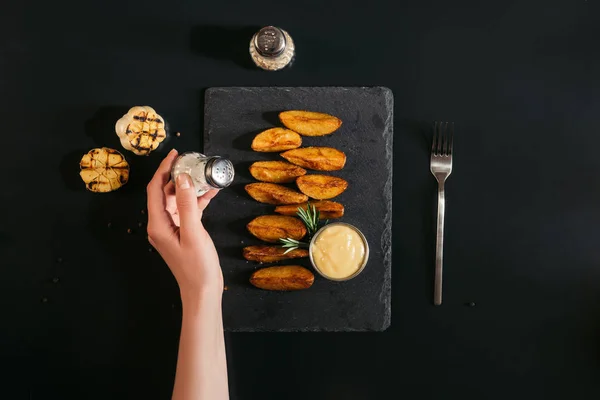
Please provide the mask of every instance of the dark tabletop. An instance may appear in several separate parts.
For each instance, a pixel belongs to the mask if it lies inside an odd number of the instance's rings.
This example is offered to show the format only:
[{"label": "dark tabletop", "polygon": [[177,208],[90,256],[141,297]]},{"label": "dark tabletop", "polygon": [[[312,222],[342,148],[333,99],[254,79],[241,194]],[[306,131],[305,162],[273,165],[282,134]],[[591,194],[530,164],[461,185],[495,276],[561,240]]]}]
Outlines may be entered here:
[{"label": "dark tabletop", "polygon": [[[145,242],[144,186],[167,148],[200,149],[204,89],[214,86],[388,86],[395,95],[392,326],[384,333],[277,333],[227,334],[231,399],[369,399],[510,398],[579,399],[600,395],[600,186],[595,181],[600,169],[600,74],[600,6],[593,0],[426,1],[308,2],[148,1],[37,1],[5,1],[0,12],[0,112],[3,168],[0,234],[1,267],[0,399],[169,399],[174,375],[180,319],[179,291],[167,268]],[[85,192],[78,176],[78,158],[91,147],[118,145],[111,125],[124,107],[152,104],[182,136],[166,144],[158,155],[133,160],[131,182],[119,192],[103,196]],[[436,184],[429,171],[430,124],[436,119],[456,121],[454,171],[447,184],[444,305],[431,306]],[[288,30],[298,46],[294,68],[274,74],[247,68],[247,43],[253,29],[271,23]]]}]

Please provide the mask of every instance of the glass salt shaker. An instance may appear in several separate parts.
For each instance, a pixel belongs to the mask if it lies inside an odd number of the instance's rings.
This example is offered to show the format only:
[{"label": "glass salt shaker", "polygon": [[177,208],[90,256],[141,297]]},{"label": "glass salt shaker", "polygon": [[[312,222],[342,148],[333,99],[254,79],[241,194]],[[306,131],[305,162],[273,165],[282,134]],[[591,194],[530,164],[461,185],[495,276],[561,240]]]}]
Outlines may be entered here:
[{"label": "glass salt shaker", "polygon": [[266,26],[259,30],[252,38],[250,44],[250,55],[256,65],[264,70],[273,71],[279,70],[289,65],[292,61],[295,55],[295,45],[290,35],[285,31],[279,28],[272,26]]},{"label": "glass salt shaker", "polygon": [[211,189],[215,189],[219,190],[228,186],[232,183],[235,174],[233,164],[229,160],[216,156],[207,156],[197,152],[185,152],[177,157],[173,164],[171,171],[171,177],[174,183],[180,173],[186,173],[190,176],[194,184],[197,196],[200,197]]}]

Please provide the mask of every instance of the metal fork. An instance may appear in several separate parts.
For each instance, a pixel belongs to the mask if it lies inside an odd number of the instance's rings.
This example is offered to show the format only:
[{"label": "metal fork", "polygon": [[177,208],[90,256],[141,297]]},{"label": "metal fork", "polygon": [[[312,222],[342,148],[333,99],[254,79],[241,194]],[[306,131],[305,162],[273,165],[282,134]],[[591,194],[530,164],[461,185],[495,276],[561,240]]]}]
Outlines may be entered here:
[{"label": "metal fork", "polygon": [[452,171],[452,155],[454,128],[454,123],[442,122],[435,122],[432,146],[430,166],[431,171],[438,183],[438,208],[437,223],[436,246],[435,280],[434,287],[434,305],[441,305],[442,300],[443,245],[444,237],[445,201],[445,191],[444,186],[446,180]]}]

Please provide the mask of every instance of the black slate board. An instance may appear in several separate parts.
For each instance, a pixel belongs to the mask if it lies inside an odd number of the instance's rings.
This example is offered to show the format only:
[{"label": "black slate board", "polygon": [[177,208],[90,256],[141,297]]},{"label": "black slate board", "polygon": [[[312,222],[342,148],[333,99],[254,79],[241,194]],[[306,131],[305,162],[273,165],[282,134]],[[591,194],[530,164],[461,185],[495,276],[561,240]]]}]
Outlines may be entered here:
[{"label": "black slate board", "polygon": [[[272,87],[256,88],[230,87],[208,89],[205,96],[205,118],[204,153],[212,155],[220,155],[231,159],[236,169],[236,178],[232,187],[223,190],[211,205],[205,223],[219,252],[227,290],[224,294],[223,306],[225,329],[229,331],[382,331],[390,325],[391,307],[391,249],[393,94],[388,88],[305,87],[299,88]],[[273,206],[261,204],[250,198],[243,189],[246,184],[254,181],[248,171],[249,164],[258,160],[280,160],[278,153],[255,153],[250,148],[251,140],[259,132],[270,127],[282,126],[277,116],[281,110],[304,109],[329,113],[343,119],[343,126],[333,134],[325,137],[303,138],[303,146],[330,146],[343,150],[347,156],[346,168],[331,173],[349,181],[349,189],[335,199],[346,206],[346,214],[340,221],[348,222],[362,230],[370,244],[370,260],[362,274],[350,281],[338,283],[326,280],[315,273],[315,283],[309,290],[285,293],[264,291],[252,287],[248,281],[250,274],[261,265],[243,260],[241,253],[243,246],[261,243],[247,232],[245,225],[256,216],[273,213]],[[295,263],[311,268],[307,259]]]}]

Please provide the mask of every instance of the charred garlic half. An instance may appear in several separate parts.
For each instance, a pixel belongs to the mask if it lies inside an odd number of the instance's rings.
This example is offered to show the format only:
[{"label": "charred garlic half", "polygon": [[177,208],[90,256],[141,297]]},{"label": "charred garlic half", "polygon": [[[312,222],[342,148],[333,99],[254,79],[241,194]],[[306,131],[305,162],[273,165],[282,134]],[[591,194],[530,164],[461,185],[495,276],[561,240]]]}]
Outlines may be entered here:
[{"label": "charred garlic half", "polygon": [[80,162],[80,175],[88,190],[97,193],[107,193],[118,189],[127,183],[129,178],[129,165],[122,154],[116,150],[104,147],[93,149],[83,156]]},{"label": "charred garlic half", "polygon": [[152,107],[146,106],[137,106],[131,108],[127,114],[117,121],[115,128],[123,147],[137,155],[148,155],[157,148],[166,137],[165,124],[164,120]]}]

